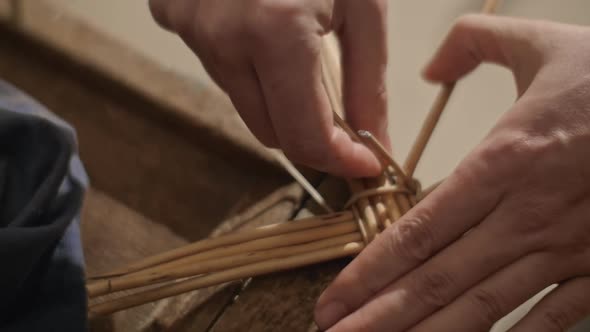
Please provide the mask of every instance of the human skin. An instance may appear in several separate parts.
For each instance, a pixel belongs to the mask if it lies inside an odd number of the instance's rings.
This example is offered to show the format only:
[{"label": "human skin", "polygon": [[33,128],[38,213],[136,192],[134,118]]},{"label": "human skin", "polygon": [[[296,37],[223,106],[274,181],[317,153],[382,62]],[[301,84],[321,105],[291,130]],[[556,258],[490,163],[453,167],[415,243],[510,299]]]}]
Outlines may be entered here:
[{"label": "human skin", "polygon": [[477,15],[469,15],[459,19],[424,72],[425,79],[436,82],[452,82],[467,74],[483,62],[490,62],[509,68],[514,74],[518,98],[486,137],[459,165],[442,185],[378,237],[344,269],[318,300],[315,315],[318,327],[331,332],[366,331],[488,331],[495,322],[541,290],[555,283],[560,285],[543,299],[510,332],[536,331],[541,332],[565,331],[590,313],[590,152],[590,28],[546,22]]},{"label": "human skin", "polygon": [[[560,285],[539,303],[512,331],[564,331],[590,312],[590,221],[590,154],[590,32],[587,28],[544,22],[472,15],[460,18],[423,75],[434,82],[454,82],[485,61],[504,66],[513,71],[519,98],[484,140],[431,195],[373,241],[334,281],[319,299],[315,318],[320,327],[329,331],[485,331],[506,314],[539,291],[552,284]],[[366,148],[351,141],[341,130],[335,128],[321,80],[319,55],[322,35],[335,30],[342,43],[346,116],[354,128],[370,130],[383,142],[387,142],[385,86],[386,47],[385,0],[150,0],[150,6],[158,23],[178,33],[199,57],[214,80],[227,92],[239,113],[258,139],[268,146],[282,148],[292,160],[339,175],[356,176],[376,175],[380,170],[377,161]]]},{"label": "human skin", "polygon": [[149,4],[154,18],[164,27],[177,33],[199,58],[212,78],[229,96],[244,122],[258,139],[268,147],[281,148],[292,161],[337,175],[352,177],[371,176],[377,175],[381,169],[379,162],[367,147],[354,141],[341,129],[334,126],[331,108],[321,80],[321,65],[320,56],[322,36],[335,31],[341,44],[342,54],[344,107],[347,120],[354,129],[370,131],[383,143],[389,147],[385,80],[387,59],[386,26],[386,0],[150,0]]}]

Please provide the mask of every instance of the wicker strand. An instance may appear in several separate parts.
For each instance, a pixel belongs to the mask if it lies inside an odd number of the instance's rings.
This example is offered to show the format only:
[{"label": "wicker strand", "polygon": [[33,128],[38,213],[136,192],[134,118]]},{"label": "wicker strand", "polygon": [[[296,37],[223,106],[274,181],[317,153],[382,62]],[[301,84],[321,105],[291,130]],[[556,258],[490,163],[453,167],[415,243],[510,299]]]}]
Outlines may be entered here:
[{"label": "wicker strand", "polygon": [[[408,175],[408,176],[412,177],[432,135],[449,100],[456,86],[456,82],[448,82],[443,84],[437,97],[434,102],[430,111],[427,116],[417,137],[408,155],[404,164],[404,168]],[[498,0],[485,0],[480,13],[487,14],[492,14],[496,11],[500,1]]]}]

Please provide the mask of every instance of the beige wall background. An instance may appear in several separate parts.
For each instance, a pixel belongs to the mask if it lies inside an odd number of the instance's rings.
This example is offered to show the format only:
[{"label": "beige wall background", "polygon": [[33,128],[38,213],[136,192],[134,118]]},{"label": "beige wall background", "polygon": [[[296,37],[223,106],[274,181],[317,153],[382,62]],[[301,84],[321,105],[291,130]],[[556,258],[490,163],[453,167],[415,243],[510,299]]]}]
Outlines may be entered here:
[{"label": "beige wall background", "polygon": [[[482,0],[434,0],[426,1],[390,0],[389,20],[390,24],[389,46],[390,50],[390,65],[388,75],[391,119],[391,135],[399,160],[405,156],[438,89],[421,80],[419,73],[454,20],[463,13],[478,11]],[[511,75],[505,70],[490,66],[483,66],[460,84],[417,172],[418,177],[425,183],[430,183],[446,176],[461,159],[486,133],[501,114],[509,108],[515,98]],[[177,37],[161,29],[153,22],[147,7],[147,1],[93,0],[50,0],[68,11],[79,15],[98,28],[130,45],[167,68],[200,81],[210,81],[198,60]],[[501,14],[514,16],[545,19],[578,24],[590,24],[590,0],[505,0],[500,9]]]},{"label": "beige wall background", "polygon": [[[390,65],[388,77],[391,119],[390,128],[396,154],[400,159],[405,156],[438,89],[422,81],[419,76],[420,71],[454,20],[463,13],[478,11],[482,0],[433,0],[427,1],[391,0],[389,13],[390,27],[389,43],[390,51]],[[459,84],[432,142],[417,172],[417,176],[427,184],[442,178],[449,173],[467,152],[475,146],[492,126],[500,115],[509,109],[515,97],[511,74],[500,68],[484,65]],[[176,36],[162,30],[151,19],[146,1],[94,0],[51,0],[65,11],[76,14],[85,19],[88,23],[125,42],[170,70],[178,72],[197,81],[209,82],[208,77],[197,59]],[[590,0],[505,0],[500,9],[500,14],[507,15],[543,19],[586,25],[590,25]],[[496,331],[504,330],[514,318],[502,322],[497,326]],[[590,331],[589,327],[582,331]]]}]

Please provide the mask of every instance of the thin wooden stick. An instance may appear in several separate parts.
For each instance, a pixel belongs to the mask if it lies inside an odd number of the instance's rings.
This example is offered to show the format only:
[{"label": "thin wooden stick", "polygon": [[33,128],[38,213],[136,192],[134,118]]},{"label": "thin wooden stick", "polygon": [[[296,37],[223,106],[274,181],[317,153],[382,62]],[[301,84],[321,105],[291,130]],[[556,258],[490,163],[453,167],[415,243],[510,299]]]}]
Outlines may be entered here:
[{"label": "thin wooden stick", "polygon": [[220,247],[253,240],[306,229],[338,223],[354,218],[349,210],[329,215],[318,216],[294,221],[286,223],[280,223],[264,226],[249,230],[245,230],[238,233],[226,235],[216,238],[205,239],[188,245],[149,257],[124,268],[102,275],[89,278],[90,279],[97,279],[122,275],[143,270],[156,265],[168,262],[204,251]]},{"label": "thin wooden stick", "polygon": [[87,288],[89,298],[123,290],[148,286],[158,283],[166,282],[188,277],[193,277],[202,274],[214,272],[276,258],[286,257],[353,242],[362,241],[361,233],[357,232],[293,246],[289,246],[259,251],[247,252],[243,252],[239,254],[230,256],[224,256],[217,259],[207,260],[199,264],[188,264],[169,271],[165,271],[148,274],[133,274],[106,280],[102,280],[90,284]]},{"label": "thin wooden stick", "polygon": [[[196,265],[212,259],[219,259],[241,254],[264,250],[268,250],[326,239],[355,232],[358,232],[358,226],[352,219],[348,222],[344,222],[332,225],[298,231],[250,241],[216,249],[207,251],[146,269],[138,272],[122,276],[120,278],[128,277],[132,278],[157,274],[166,274],[184,266]],[[88,285],[88,297],[103,295],[100,281]]]},{"label": "thin wooden stick", "polygon": [[283,167],[303,188],[312,198],[325,212],[330,213],[334,213],[334,211],[328,204],[324,198],[316,189],[283,154],[277,151],[273,151],[276,159]]},{"label": "thin wooden stick", "polygon": [[[352,220],[336,224],[273,236],[249,241],[229,246],[214,249],[202,252],[165,263],[161,264],[139,271],[121,276],[119,277],[133,277],[141,275],[165,274],[184,266],[201,264],[206,261],[245,253],[264,250],[277,249],[283,247],[301,244],[321,240],[354,232],[358,230],[358,225]],[[100,295],[89,292],[89,297]]]},{"label": "thin wooden stick", "polygon": [[[404,168],[409,176],[412,177],[427,145],[442,114],[455,88],[456,82],[448,82],[443,85],[429,113],[426,118],[418,135],[408,155],[404,164]],[[495,12],[499,4],[499,0],[486,0],[483,5],[481,12],[487,14],[491,14]]]},{"label": "thin wooden stick", "polygon": [[404,168],[409,176],[413,176],[420,159],[429,141],[451,95],[455,86],[455,82],[445,83],[442,87],[429,113],[426,118],[418,135],[408,155],[404,164]]},{"label": "thin wooden stick", "polygon": [[[374,208],[377,217],[380,222],[381,229],[387,227],[393,223],[396,219],[393,219],[394,213],[390,213],[391,210],[397,209],[393,196],[388,193],[381,195],[373,195],[369,197],[370,200]],[[385,175],[382,175],[376,178],[366,179],[365,182],[367,188],[376,188],[383,187],[387,183],[387,179]]]},{"label": "thin wooden stick", "polygon": [[365,143],[374,153],[382,163],[385,169],[389,164],[394,170],[395,174],[399,176],[402,183],[409,187],[412,184],[411,180],[379,141],[368,131],[364,130],[357,131],[359,136]]},{"label": "thin wooden stick", "polygon": [[264,261],[226,270],[220,272],[198,277],[126,296],[111,301],[89,306],[89,317],[94,317],[107,314],[135,306],[180,294],[197,289],[244,278],[251,277],[273,272],[281,271],[327,261],[338,258],[351,256],[360,253],[365,246],[363,242],[353,242],[299,255],[283,258],[277,258]]},{"label": "thin wooden stick", "polygon": [[[408,187],[411,191],[415,193],[414,183],[405,173],[383,146],[370,132],[363,130],[357,132],[368,147],[371,148],[374,153],[382,163],[384,168],[391,166],[397,176],[398,185]],[[395,221],[408,211],[410,210],[411,205],[409,200],[405,193],[397,193],[391,198],[392,202],[388,202],[388,209],[392,212],[393,221]]]}]

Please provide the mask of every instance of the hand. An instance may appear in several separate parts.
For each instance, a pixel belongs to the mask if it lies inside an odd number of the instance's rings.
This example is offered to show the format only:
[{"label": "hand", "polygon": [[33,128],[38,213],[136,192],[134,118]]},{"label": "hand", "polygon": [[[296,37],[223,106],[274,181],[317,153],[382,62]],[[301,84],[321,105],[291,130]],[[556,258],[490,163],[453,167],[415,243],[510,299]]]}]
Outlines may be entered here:
[{"label": "hand", "polygon": [[474,15],[459,20],[426,70],[425,77],[433,81],[455,81],[483,62],[491,62],[507,67],[513,71],[519,96],[511,110],[505,114],[481,144],[466,158],[443,184],[405,216],[375,239],[335,280],[319,299],[316,310],[316,320],[319,326],[332,332],[359,331],[487,331],[498,320],[547,286],[558,282],[558,287],[538,304],[510,331],[564,331],[590,312],[590,128],[590,28],[535,21]]},{"label": "hand", "polygon": [[210,75],[228,94],[243,120],[260,141],[270,147],[280,147],[293,161],[336,174],[355,177],[377,175],[380,171],[379,161],[364,145],[354,142],[341,130],[334,126],[330,105],[322,84],[320,54],[322,36],[332,31],[337,32],[342,46],[344,78],[344,101],[347,119],[353,128],[370,130],[385,144],[389,144],[387,132],[387,114],[385,80],[387,56],[386,33],[386,0],[150,0],[150,7],[155,18],[163,26],[178,33],[185,42],[199,57]]}]

